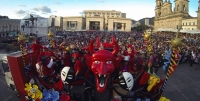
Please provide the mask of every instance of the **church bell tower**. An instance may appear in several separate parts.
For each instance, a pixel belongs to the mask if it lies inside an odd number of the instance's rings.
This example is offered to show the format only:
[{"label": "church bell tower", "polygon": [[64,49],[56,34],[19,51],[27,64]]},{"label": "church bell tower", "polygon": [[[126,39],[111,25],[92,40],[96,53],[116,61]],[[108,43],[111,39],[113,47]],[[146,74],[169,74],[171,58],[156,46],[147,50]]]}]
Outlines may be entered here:
[{"label": "church bell tower", "polygon": [[198,1],[198,5],[197,18],[197,29],[199,29],[200,31],[200,0]]},{"label": "church bell tower", "polygon": [[163,3],[163,1],[161,0],[156,0],[155,15],[155,18],[157,18],[161,16],[161,7]]},{"label": "church bell tower", "polygon": [[175,1],[175,6],[174,13],[184,13],[188,14],[189,12],[189,0],[175,0],[174,3]]}]

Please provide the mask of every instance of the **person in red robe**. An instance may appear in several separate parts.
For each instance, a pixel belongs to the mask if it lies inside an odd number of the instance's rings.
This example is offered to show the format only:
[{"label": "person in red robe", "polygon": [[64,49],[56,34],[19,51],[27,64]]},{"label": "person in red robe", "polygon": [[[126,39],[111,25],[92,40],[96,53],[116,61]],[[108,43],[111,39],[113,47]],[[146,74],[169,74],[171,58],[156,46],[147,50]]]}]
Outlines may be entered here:
[{"label": "person in red robe", "polygon": [[124,59],[120,65],[119,70],[119,74],[123,72],[130,72],[131,70],[130,56],[128,55],[127,55],[123,57]]},{"label": "person in red robe", "polygon": [[33,44],[29,47],[31,48],[33,52],[40,51],[43,49],[42,45],[40,44],[39,43],[37,39],[35,41],[34,39],[34,44]]},{"label": "person in red robe", "polygon": [[130,43],[127,48],[127,51],[124,52],[123,55],[129,55],[130,57],[131,62],[132,61],[134,57],[134,55],[136,52],[135,53],[134,48]]},{"label": "person in red robe", "polygon": [[43,50],[44,51],[40,53],[38,57],[39,64],[40,62],[42,66],[45,66],[43,67],[47,69],[44,70],[48,70],[43,72],[46,72],[51,75],[52,73],[53,75],[54,71],[53,64],[54,64],[53,60],[57,59],[56,58],[55,54],[51,51],[51,48],[49,51],[47,47],[44,47]]},{"label": "person in red robe", "polygon": [[64,64],[64,66],[67,66],[72,67],[72,65],[70,55],[69,48],[67,47],[64,52],[64,55],[62,56]]},{"label": "person in red robe", "polygon": [[75,62],[74,67],[76,77],[77,76],[82,76],[84,71],[84,67],[82,61],[81,63],[80,54],[79,53],[76,53],[72,54],[72,56]]}]

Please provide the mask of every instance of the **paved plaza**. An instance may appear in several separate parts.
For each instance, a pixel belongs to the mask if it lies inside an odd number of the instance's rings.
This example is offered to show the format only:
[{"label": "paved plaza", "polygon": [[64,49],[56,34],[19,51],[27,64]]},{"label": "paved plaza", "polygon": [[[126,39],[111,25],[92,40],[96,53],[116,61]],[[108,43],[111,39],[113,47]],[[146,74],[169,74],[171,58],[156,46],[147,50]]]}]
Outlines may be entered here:
[{"label": "paved plaza", "polygon": [[[200,101],[200,69],[200,65],[194,65],[193,67],[190,67],[189,64],[181,64],[177,69],[173,75],[171,76],[170,77],[167,83],[166,88],[164,91],[163,95],[168,98],[172,100],[170,101]],[[0,74],[0,97],[1,101],[20,101],[18,97],[12,92],[12,90],[7,87],[6,84],[4,77],[1,72]],[[163,78],[165,78],[165,74],[163,72],[162,68],[160,68],[158,75],[162,77]],[[0,59],[4,54],[2,55],[0,52]],[[199,66],[199,68],[196,70],[194,69],[198,66]],[[1,64],[0,67],[1,69]]]}]

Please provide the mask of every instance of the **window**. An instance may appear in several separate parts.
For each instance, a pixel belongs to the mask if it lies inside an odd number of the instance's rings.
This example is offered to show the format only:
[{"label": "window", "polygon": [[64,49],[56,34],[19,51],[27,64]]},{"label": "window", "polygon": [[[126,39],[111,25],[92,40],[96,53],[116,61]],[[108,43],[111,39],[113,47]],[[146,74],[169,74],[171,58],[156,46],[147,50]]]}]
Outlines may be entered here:
[{"label": "window", "polygon": [[177,11],[179,11],[179,4],[177,7]]},{"label": "window", "polygon": [[107,17],[109,17],[108,15]]},{"label": "window", "polygon": [[193,25],[195,25],[195,22],[193,22]]},{"label": "window", "polygon": [[161,16],[161,12],[159,12],[159,16]]},{"label": "window", "polygon": [[193,31],[193,28],[192,29]]},{"label": "window", "polygon": [[98,14],[101,14],[99,11]]},{"label": "window", "polygon": [[184,4],[183,6],[183,10],[186,11],[186,8]]},{"label": "window", "polygon": [[104,15],[105,15],[105,13],[101,13]]},{"label": "window", "polygon": [[92,13],[95,14],[96,14],[96,12]]},{"label": "window", "polygon": [[87,14],[89,13],[84,13]]},{"label": "window", "polygon": [[111,13],[111,15],[114,15],[114,13]]},{"label": "window", "polygon": [[191,25],[191,23],[188,24]]},{"label": "window", "polygon": [[89,14],[92,14],[90,11]]},{"label": "window", "polygon": [[113,15],[112,17],[114,17]]},{"label": "window", "polygon": [[107,13],[107,15],[110,15],[110,13]]},{"label": "window", "polygon": [[187,26],[187,23],[186,24]]},{"label": "window", "polygon": [[120,13],[118,13],[115,15],[120,15]]},{"label": "window", "polygon": [[184,23],[181,24],[184,25]]},{"label": "window", "polygon": [[70,24],[71,27],[75,27],[75,24]]}]

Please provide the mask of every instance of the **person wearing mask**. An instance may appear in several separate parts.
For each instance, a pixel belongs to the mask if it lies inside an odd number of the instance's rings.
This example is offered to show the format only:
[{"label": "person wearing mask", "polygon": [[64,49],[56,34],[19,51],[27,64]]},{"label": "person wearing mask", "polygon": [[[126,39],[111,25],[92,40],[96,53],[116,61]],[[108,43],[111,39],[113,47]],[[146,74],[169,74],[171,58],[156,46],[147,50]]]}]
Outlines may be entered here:
[{"label": "person wearing mask", "polygon": [[156,57],[154,62],[153,60],[153,66],[152,64],[154,72],[157,76],[157,74],[158,70],[160,66],[160,61],[158,57]]},{"label": "person wearing mask", "polygon": [[34,41],[34,45],[33,43],[30,47],[33,52],[37,52],[36,51],[40,52],[43,48],[41,44],[39,44],[39,42],[36,38]]}]

